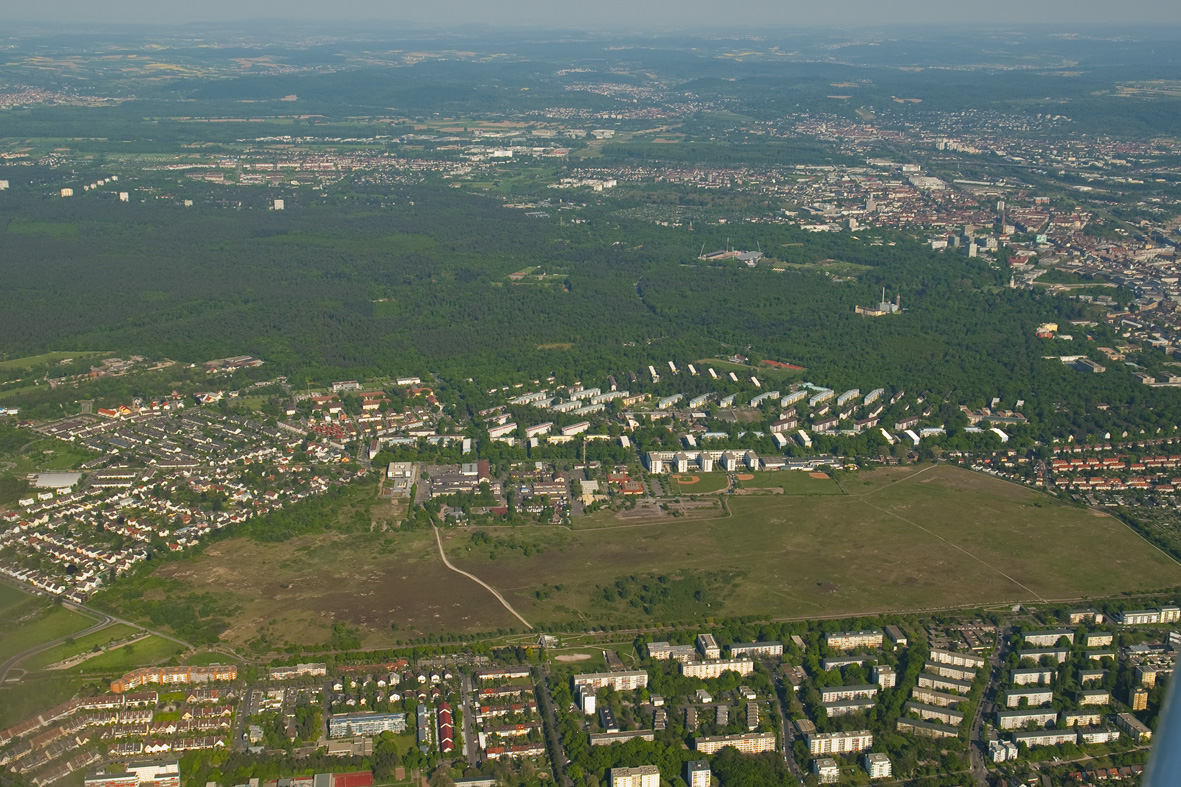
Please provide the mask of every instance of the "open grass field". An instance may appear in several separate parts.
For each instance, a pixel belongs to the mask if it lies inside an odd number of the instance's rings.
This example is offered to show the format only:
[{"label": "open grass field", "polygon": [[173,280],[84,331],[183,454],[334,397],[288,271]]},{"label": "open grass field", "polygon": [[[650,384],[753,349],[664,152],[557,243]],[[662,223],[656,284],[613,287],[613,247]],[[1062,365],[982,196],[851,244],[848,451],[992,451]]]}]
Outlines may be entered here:
[{"label": "open grass field", "polygon": [[746,489],[775,488],[782,489],[784,494],[791,495],[840,495],[845,493],[831,476],[795,471],[780,472],[758,471],[753,473],[746,473],[739,476],[739,487]]},{"label": "open grass field", "polygon": [[41,365],[60,362],[69,359],[77,359],[107,354],[97,351],[83,351],[79,352],[57,351],[40,355],[0,361],[0,369],[26,369]]},{"label": "open grass field", "polygon": [[62,607],[55,606],[43,599],[35,599],[33,604],[24,603],[13,606],[0,615],[0,663],[29,648],[66,636],[94,625],[96,621],[91,618]]},{"label": "open grass field", "polygon": [[716,472],[712,473],[703,473],[673,474],[668,477],[667,487],[671,495],[687,495],[711,493],[726,489],[728,485],[728,477],[726,473]]},{"label": "open grass field", "polygon": [[21,721],[36,713],[70,699],[84,684],[81,678],[57,673],[41,673],[40,676],[26,678],[17,683],[7,683],[0,687],[0,729]]},{"label": "open grass field", "polygon": [[66,671],[86,676],[100,676],[112,678],[137,667],[154,665],[164,662],[183,653],[185,648],[172,641],[153,635],[123,646],[119,646],[80,663]]},{"label": "open grass field", "polygon": [[469,580],[446,569],[439,557],[432,532],[350,536],[335,534],[307,536],[276,544],[262,544],[244,539],[234,539],[210,545],[199,559],[166,565],[158,575],[178,582],[185,592],[211,592],[228,598],[241,609],[221,639],[233,645],[242,645],[265,633],[272,643],[328,644],[332,624],[339,621],[357,629],[365,647],[383,647],[399,639],[449,632],[479,632],[520,625],[488,592]]},{"label": "open grass field", "polygon": [[[629,527],[536,534],[534,558],[515,552],[492,561],[468,545],[468,533],[453,533],[447,545],[451,561],[497,588],[532,623],[578,619],[588,623],[646,621],[715,614],[757,614],[773,616],[809,616],[1049,599],[1071,599],[1177,586],[1181,579],[1181,567],[1111,517],[1060,505],[1032,490],[953,467],[940,466],[860,474],[846,483],[852,494],[839,496],[734,496],[727,501],[733,516],[695,521],[672,519]],[[603,591],[621,580],[626,597]],[[664,574],[666,588],[644,578]],[[695,595],[684,596],[678,581]]]},{"label": "open grass field", "polygon": [[113,624],[99,630],[77,638],[72,642],[67,642],[32,656],[21,662],[20,667],[29,670],[39,670],[71,657],[89,652],[97,646],[102,647],[113,641],[127,639],[139,632],[137,628],[123,624]]},{"label": "open grass field", "polygon": [[[676,517],[658,507],[638,512],[600,512],[579,520],[580,528],[456,528],[442,531],[449,560],[493,586],[533,625],[579,620],[589,626],[620,623],[651,624],[729,614],[806,617],[1046,600],[1069,600],[1167,588],[1181,584],[1181,566],[1107,515],[1061,505],[1033,490],[949,465],[885,469],[842,477],[843,495],[835,481],[796,473],[778,473],[776,482],[790,485],[790,494],[713,497],[710,508]],[[215,593],[241,608],[222,640],[239,647],[263,634],[273,646],[288,642],[330,646],[332,623],[346,623],[366,648],[426,634],[483,632],[520,626],[486,590],[442,566],[431,532],[392,532],[357,535],[321,534],[270,545],[238,539],[212,544],[196,559],[167,564],[157,574],[182,593]]]}]

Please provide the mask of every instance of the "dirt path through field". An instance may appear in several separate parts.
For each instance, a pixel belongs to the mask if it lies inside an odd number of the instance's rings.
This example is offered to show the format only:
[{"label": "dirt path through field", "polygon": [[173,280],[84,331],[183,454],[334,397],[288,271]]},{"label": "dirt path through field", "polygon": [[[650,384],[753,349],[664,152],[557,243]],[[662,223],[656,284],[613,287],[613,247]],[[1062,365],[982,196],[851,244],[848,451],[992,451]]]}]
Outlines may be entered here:
[{"label": "dirt path through field", "polygon": [[460,574],[472,580],[489,591],[504,607],[508,611],[523,623],[528,629],[532,630],[533,626],[516,611],[499,592],[477,577],[452,565],[448,559],[443,548],[439,531],[437,527],[434,527],[438,547],[441,558],[445,566],[452,571]]}]

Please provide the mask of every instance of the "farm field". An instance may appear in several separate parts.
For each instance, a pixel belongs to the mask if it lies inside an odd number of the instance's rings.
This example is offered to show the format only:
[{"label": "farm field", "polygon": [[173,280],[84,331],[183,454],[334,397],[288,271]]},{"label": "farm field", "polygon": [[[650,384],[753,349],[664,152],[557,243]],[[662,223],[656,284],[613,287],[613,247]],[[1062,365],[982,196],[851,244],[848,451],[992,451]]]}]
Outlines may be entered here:
[{"label": "farm field", "polygon": [[[1110,516],[1061,505],[1033,490],[958,468],[942,466],[892,468],[842,477],[841,484],[799,473],[778,474],[789,494],[710,496],[708,507],[675,513],[656,506],[624,512],[599,512],[580,521],[580,528],[453,528],[442,532],[449,560],[496,588],[534,626],[575,620],[590,626],[624,623],[651,624],[731,614],[776,617],[810,617],[1046,600],[1069,600],[1167,588],[1181,584],[1181,567]],[[200,557],[164,565],[154,577],[167,584],[167,595],[210,594],[237,610],[221,639],[237,648],[262,637],[272,648],[291,642],[332,647],[335,624],[343,624],[361,647],[374,648],[429,634],[489,632],[521,626],[485,589],[443,567],[431,532],[308,535],[273,545],[238,538],[210,545]]]},{"label": "farm field", "polygon": [[1070,599],[1176,586],[1181,579],[1181,567],[1111,517],[1063,506],[1031,490],[957,468],[937,465],[917,472],[912,468],[862,474],[844,482],[849,496],[733,496],[727,502],[733,515],[695,521],[676,519],[573,533],[538,532],[531,543],[533,558],[516,549],[493,560],[470,544],[470,533],[453,532],[446,543],[451,561],[495,587],[533,624],[579,619],[591,624],[626,620],[638,622],[722,614],[802,617],[1033,600]]}]

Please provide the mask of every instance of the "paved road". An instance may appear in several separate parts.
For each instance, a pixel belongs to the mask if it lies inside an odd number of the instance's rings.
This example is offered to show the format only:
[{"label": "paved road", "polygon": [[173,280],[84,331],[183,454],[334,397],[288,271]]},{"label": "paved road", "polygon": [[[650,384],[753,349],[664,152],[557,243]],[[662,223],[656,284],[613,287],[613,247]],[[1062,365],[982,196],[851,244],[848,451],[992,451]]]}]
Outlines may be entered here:
[{"label": "paved road", "polygon": [[1003,671],[1004,662],[1014,628],[1010,626],[1002,630],[998,630],[998,644],[989,662],[990,670],[989,681],[976,707],[970,730],[969,746],[970,764],[970,772],[977,784],[986,787],[988,783],[988,773],[986,764],[987,746],[983,738],[983,718],[987,707],[990,711],[994,705],[997,691]]},{"label": "paved road", "polygon": [[525,625],[528,629],[532,630],[533,626],[516,611],[499,592],[475,576],[457,568],[451,564],[445,554],[441,541],[441,537],[437,525],[434,529],[439,551],[442,561],[447,568],[472,580],[486,589],[495,596],[504,607],[507,610]]},{"label": "paved road", "polygon": [[[81,637],[100,630],[112,624],[114,619],[101,613],[90,612],[90,616],[97,616],[99,622],[92,626],[77,632],[25,650],[13,656],[0,665],[0,684],[7,680],[9,672],[21,661],[36,654],[65,643],[68,639]],[[89,612],[70,604],[64,605],[81,612]]]},{"label": "paved road", "polygon": [[[194,650],[193,645],[170,635],[144,627],[137,623],[123,619],[84,605],[63,601],[61,606],[100,621],[92,627],[35,647],[19,653],[0,665],[0,684],[6,680],[9,672],[21,661],[35,654],[64,643],[66,639],[84,636],[99,630],[113,623],[120,623],[176,643],[189,650]],[[29,585],[5,577],[0,580],[23,591],[42,597],[48,597],[45,593]]]}]

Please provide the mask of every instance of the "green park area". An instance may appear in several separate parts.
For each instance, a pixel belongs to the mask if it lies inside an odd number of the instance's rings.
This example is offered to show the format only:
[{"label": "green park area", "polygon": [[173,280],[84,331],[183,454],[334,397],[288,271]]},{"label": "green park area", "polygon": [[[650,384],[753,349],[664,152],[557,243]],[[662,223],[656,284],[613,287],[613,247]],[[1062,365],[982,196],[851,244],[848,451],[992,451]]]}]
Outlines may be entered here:
[{"label": "green park area", "polygon": [[[67,636],[95,625],[94,619],[55,604],[47,599],[22,593],[7,586],[0,586],[0,663],[26,650]],[[22,598],[11,594],[19,594]]]}]

